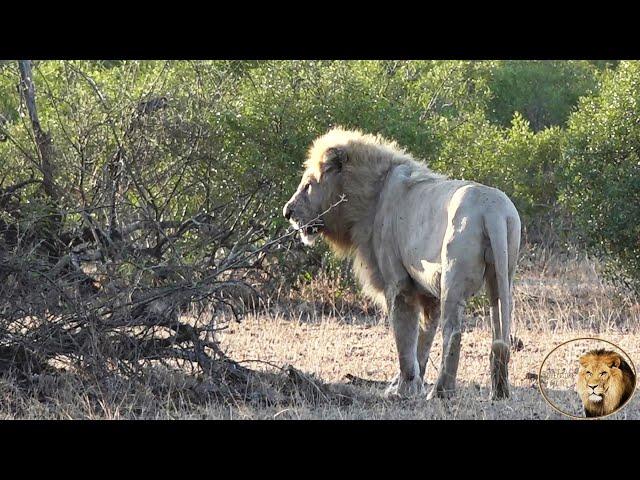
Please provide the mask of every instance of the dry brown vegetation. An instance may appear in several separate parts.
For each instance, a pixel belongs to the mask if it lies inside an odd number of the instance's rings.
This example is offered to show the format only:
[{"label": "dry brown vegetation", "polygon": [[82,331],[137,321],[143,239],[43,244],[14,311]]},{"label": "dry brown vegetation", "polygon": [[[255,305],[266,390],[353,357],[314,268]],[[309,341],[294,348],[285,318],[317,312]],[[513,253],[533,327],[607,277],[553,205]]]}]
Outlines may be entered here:
[{"label": "dry brown vegetation", "polygon": [[[496,66],[469,63],[333,62],[62,62],[0,62],[0,274],[0,418],[556,418],[536,390],[536,370],[545,353],[566,338],[597,334],[620,344],[634,358],[637,354],[638,299],[601,281],[601,266],[561,247],[586,241],[571,223],[583,206],[568,211],[557,201],[564,187],[556,178],[564,170],[562,129],[533,134],[519,119],[510,129],[498,128],[477,111],[487,99],[474,85]],[[488,400],[488,303],[480,296],[469,305],[458,395],[448,402],[424,400],[385,401],[380,394],[396,367],[395,348],[384,316],[354,288],[347,264],[341,266],[318,249],[303,249],[279,212],[297,180],[297,169],[314,134],[353,117],[362,119],[361,129],[389,134],[422,158],[434,158],[434,167],[506,189],[522,209],[526,245],[556,245],[553,249],[525,247],[517,276],[512,381],[515,395],[508,402],[492,403]],[[634,253],[631,203],[625,202],[613,218],[625,234]],[[398,102],[370,102],[371,92],[398,92]],[[434,347],[426,382],[433,382],[439,360],[439,338]],[[593,158],[618,160],[618,153],[606,149]],[[636,402],[617,416],[637,416]],[[581,233],[601,242],[591,224]]]},{"label": "dry brown vegetation", "polygon": [[[395,374],[396,358],[393,341],[384,315],[354,292],[340,288],[337,282],[322,276],[304,285],[294,293],[282,293],[237,323],[221,316],[217,322],[227,327],[217,333],[221,348],[246,371],[234,378],[233,368],[216,378],[188,374],[187,364],[156,364],[144,370],[137,379],[87,378],[69,368],[62,374],[43,374],[25,390],[16,379],[6,377],[0,380],[0,418],[209,418],[244,419],[548,419],[564,418],[547,405],[536,386],[541,360],[559,343],[577,337],[600,337],[621,346],[636,363],[640,356],[640,306],[638,300],[600,280],[598,263],[577,254],[557,254],[545,249],[526,247],[522,255],[514,293],[514,336],[510,375],[513,393],[508,401],[496,402],[489,399],[489,346],[488,305],[481,295],[471,303],[465,325],[457,395],[451,401],[417,399],[388,401],[381,396],[386,382]],[[436,376],[442,343],[437,334],[425,380],[431,384]],[[620,419],[640,418],[640,397],[634,396],[626,407],[609,418]],[[576,394],[568,390],[560,393],[567,396]]]}]

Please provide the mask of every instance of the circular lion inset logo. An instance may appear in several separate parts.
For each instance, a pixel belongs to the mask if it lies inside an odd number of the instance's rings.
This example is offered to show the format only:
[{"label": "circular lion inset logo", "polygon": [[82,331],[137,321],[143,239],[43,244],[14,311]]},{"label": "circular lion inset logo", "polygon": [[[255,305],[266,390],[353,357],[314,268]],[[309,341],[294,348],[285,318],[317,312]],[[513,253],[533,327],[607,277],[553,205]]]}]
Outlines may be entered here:
[{"label": "circular lion inset logo", "polygon": [[579,338],[557,345],[545,358],[540,368],[539,379],[539,387],[543,396],[552,408],[565,415],[575,418],[592,418],[606,416],[616,412],[627,403],[635,391],[636,381],[635,367],[627,354],[619,347],[605,340],[594,338]]}]

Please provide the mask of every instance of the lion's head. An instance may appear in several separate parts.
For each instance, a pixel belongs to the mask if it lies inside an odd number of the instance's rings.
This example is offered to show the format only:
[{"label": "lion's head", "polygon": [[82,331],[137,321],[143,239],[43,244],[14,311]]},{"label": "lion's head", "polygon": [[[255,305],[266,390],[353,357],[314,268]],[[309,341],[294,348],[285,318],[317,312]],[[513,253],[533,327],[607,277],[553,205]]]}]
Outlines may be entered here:
[{"label": "lion's head", "polygon": [[601,349],[590,351],[579,358],[580,365],[577,380],[577,391],[583,403],[587,417],[592,417],[606,415],[620,408],[630,397],[635,387],[635,374],[623,358],[616,352]]},{"label": "lion's head", "polygon": [[298,188],[291,198],[284,207],[283,214],[300,233],[303,244],[312,245],[320,234],[334,235],[339,228],[336,222],[336,214],[343,191],[342,177],[341,173],[346,154],[343,138],[334,133],[332,140],[324,138],[316,140],[310,150],[305,165],[305,170]]},{"label": "lion's head", "polygon": [[394,142],[377,135],[365,134],[359,131],[334,128],[314,141],[308,153],[305,163],[305,170],[297,190],[283,208],[283,214],[300,233],[302,242],[310,246],[320,234],[327,239],[338,253],[345,253],[358,240],[353,228],[357,223],[371,225],[368,216],[380,187],[377,183],[394,162],[413,162],[412,158]]}]

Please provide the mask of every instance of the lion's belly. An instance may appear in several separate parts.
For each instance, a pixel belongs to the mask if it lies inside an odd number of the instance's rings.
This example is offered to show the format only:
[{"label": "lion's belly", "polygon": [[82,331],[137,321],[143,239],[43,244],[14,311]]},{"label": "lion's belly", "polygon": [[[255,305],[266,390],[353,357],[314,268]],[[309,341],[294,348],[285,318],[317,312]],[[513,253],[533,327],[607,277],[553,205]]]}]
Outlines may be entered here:
[{"label": "lion's belly", "polygon": [[424,260],[420,260],[419,266],[412,264],[407,265],[407,271],[418,287],[422,292],[438,298],[440,295],[441,263],[431,262]]}]

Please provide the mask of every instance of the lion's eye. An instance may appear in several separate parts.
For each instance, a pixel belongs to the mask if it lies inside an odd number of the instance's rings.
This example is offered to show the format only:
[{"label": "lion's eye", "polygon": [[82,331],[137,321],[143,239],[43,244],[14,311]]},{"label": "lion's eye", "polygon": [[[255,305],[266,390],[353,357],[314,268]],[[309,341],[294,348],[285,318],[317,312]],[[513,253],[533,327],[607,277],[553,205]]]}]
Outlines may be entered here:
[{"label": "lion's eye", "polygon": [[586,372],[587,376],[591,376],[592,374],[593,373],[588,371]]},{"label": "lion's eye", "polygon": [[604,371],[600,373],[600,376],[603,376],[607,373]]}]

